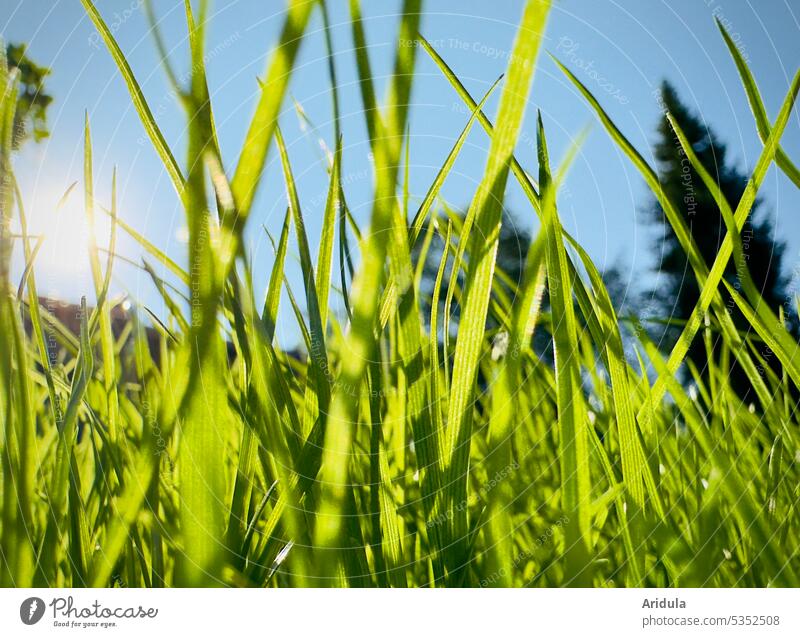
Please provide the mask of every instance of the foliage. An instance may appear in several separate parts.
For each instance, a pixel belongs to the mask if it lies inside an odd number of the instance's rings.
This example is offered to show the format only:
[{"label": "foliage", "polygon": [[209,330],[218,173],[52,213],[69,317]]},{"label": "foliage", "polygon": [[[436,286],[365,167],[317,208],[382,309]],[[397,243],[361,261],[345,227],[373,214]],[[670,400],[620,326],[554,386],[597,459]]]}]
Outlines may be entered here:
[{"label": "foliage", "polygon": [[26,45],[9,43],[6,48],[7,65],[12,69],[16,69],[19,76],[18,84],[19,88],[18,97],[15,114],[12,144],[14,148],[19,148],[28,138],[38,142],[50,135],[47,125],[47,110],[53,99],[46,91],[45,81],[51,70],[35,63],[31,58],[26,55]]}]

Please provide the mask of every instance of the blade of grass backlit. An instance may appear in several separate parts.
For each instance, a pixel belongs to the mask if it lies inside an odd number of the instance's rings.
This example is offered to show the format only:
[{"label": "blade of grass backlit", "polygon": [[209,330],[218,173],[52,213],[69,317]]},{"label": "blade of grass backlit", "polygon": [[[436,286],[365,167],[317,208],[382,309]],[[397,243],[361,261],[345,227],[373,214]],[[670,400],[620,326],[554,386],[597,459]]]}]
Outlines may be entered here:
[{"label": "blade of grass backlit", "polygon": [[503,77],[501,75],[488,90],[472,110],[470,117],[428,190],[410,225],[411,229],[411,237],[410,241],[412,246],[416,243],[423,225],[429,214],[447,176],[450,172],[471,130],[473,124],[478,117],[485,103]]},{"label": "blade of grass backlit", "polygon": [[[230,418],[225,382],[227,358],[217,319],[223,285],[231,259],[231,245],[219,245],[219,229],[208,208],[206,185],[206,158],[215,157],[209,105],[204,99],[202,42],[194,41],[192,48],[192,93],[186,101],[190,115],[189,140],[187,151],[188,174],[182,195],[189,232],[191,327],[183,354],[187,358],[188,376],[184,392],[178,394],[177,422],[180,428],[179,468],[181,505],[180,516],[183,546],[176,572],[176,583],[186,586],[212,585],[220,582],[219,570],[222,564],[225,521],[226,482],[225,463],[226,439]],[[219,173],[211,177],[218,197],[222,186]],[[212,231],[217,240],[212,246]]]},{"label": "blade of grass backlit", "polygon": [[507,475],[515,465],[512,447],[514,416],[518,392],[522,382],[522,351],[530,349],[532,335],[539,317],[545,285],[545,273],[544,262],[545,250],[544,233],[540,233],[528,250],[520,292],[513,309],[512,328],[509,334],[508,348],[502,356],[499,372],[493,386],[491,415],[489,421],[487,457],[487,475],[492,476],[506,476],[494,489],[489,500],[486,527],[489,536],[488,571],[500,575],[492,584],[505,587],[513,585],[514,531],[509,511],[514,499],[513,488]]},{"label": "blade of grass backlit", "polygon": [[[762,142],[766,144],[770,136],[770,122],[757,84],[745,60],[736,44],[719,18],[715,17],[716,24],[725,42],[738,70],[747,98],[755,119],[757,130]],[[775,157],[777,164],[796,186],[800,188],[800,171],[791,160],[782,148],[778,147]]]},{"label": "blade of grass backlit", "polygon": [[[452,70],[425,38],[420,35],[418,41],[442,72],[448,81],[471,112],[478,110],[478,121],[490,137],[493,135],[494,127],[481,109],[477,109],[478,103],[470,94]],[[539,198],[525,171],[516,158],[512,156],[511,163],[511,171],[520,183],[536,209],[540,210]]]},{"label": "blade of grass backlit", "polygon": [[475,249],[470,260],[466,286],[469,290],[461,319],[455,353],[448,418],[447,446],[444,452],[445,491],[444,495],[445,509],[452,518],[448,525],[448,541],[454,543],[448,553],[448,569],[453,572],[463,565],[466,556],[467,524],[467,510],[457,504],[466,498],[474,386],[485,325],[499,236],[501,208],[512,155],[521,125],[536,58],[550,2],[533,0],[526,3],[510,59],[498,113],[497,124],[491,143],[483,177],[470,207],[475,211],[476,229],[472,236],[486,238],[485,246],[478,247],[476,238],[472,244]]},{"label": "blade of grass backlit", "polygon": [[[92,146],[88,112],[85,117],[84,134],[84,190],[85,212],[89,229],[89,258],[96,297],[96,307],[94,311],[99,318],[99,322],[104,384],[108,421],[109,437],[112,442],[116,442],[118,435],[118,422],[119,400],[117,394],[114,349],[110,310],[105,302],[105,291],[113,258],[113,247],[110,248],[106,277],[102,271],[97,243],[93,179]],[[112,188],[112,236],[116,231],[114,222],[116,215],[116,178],[114,177]]]},{"label": "blade of grass backlit", "polygon": [[766,527],[765,512],[756,505],[746,481],[741,477],[728,456],[711,437],[705,424],[699,420],[690,399],[674,377],[670,374],[660,354],[652,343],[645,342],[648,355],[660,377],[668,385],[669,390],[703,452],[708,455],[709,459],[722,474],[722,485],[726,499],[731,503],[742,531],[754,540],[754,554],[758,561],[763,561],[768,567],[766,571],[774,576],[776,585],[796,586],[796,574],[783,568],[781,554],[775,535],[770,533]]},{"label": "blade of grass backlit", "polygon": [[[315,420],[321,415],[327,414],[330,397],[330,385],[327,352],[325,341],[325,325],[322,319],[322,313],[310,249],[296,186],[286,148],[279,128],[276,128],[275,134],[285,178],[287,197],[294,222],[297,236],[308,314],[311,341],[309,351],[309,360],[314,372],[315,392],[306,394],[306,409],[303,421],[304,425],[303,435],[307,437]],[[328,272],[325,290],[328,290],[330,264],[329,259],[322,262],[323,266],[327,265]],[[337,182],[331,180],[330,199],[335,192]]]},{"label": "blade of grass backlit", "polygon": [[[122,219],[117,216],[115,223],[121,228],[132,238],[179,279],[184,285],[190,285],[189,274],[164,252],[159,249],[143,235]],[[112,212],[103,209],[110,217]]]},{"label": "blade of grass backlit", "polygon": [[[36,255],[42,244],[44,235],[40,237],[33,249],[31,249],[27,227],[27,220],[20,190],[17,182],[12,173],[10,177],[13,182],[21,231],[23,236],[23,248],[27,265],[20,284],[20,289],[26,282],[28,291],[28,307],[31,324],[31,329],[36,339],[40,362],[46,379],[54,423],[59,424],[62,419],[60,398],[56,392],[52,371],[52,362],[51,358],[55,353],[50,351],[50,346],[43,329],[36,280],[33,265]],[[18,294],[18,298],[22,298],[22,294]]]},{"label": "blade of grass backlit", "polygon": [[152,144],[162,161],[179,195],[182,191],[184,186],[184,179],[180,169],[167,143],[156,122],[152,112],[125,56],[116,41],[113,34],[91,0],[81,0],[82,5],[107,47],[121,75],[125,82],[136,110]]},{"label": "blade of grass backlit", "polygon": [[422,0],[403,0],[401,11],[403,18],[400,22],[399,31],[397,37],[398,45],[395,51],[395,58],[393,71],[389,83],[387,102],[385,109],[385,119],[387,140],[390,157],[400,157],[407,121],[408,112],[417,47],[405,45],[415,37],[419,29],[422,12]]},{"label": "blade of grass backlit", "polygon": [[[372,118],[375,129],[372,137],[376,179],[373,207],[369,233],[362,242],[362,265],[353,282],[351,298],[352,318],[350,331],[343,346],[343,357],[338,386],[333,398],[325,434],[321,476],[322,496],[316,522],[314,544],[321,549],[321,571],[326,577],[335,579],[343,558],[339,551],[346,544],[342,535],[344,525],[340,516],[348,499],[348,459],[350,455],[354,426],[358,416],[358,397],[371,351],[375,347],[373,331],[378,310],[387,248],[385,239],[391,231],[393,222],[392,207],[395,203],[395,189],[401,144],[396,146],[396,154],[383,140],[385,133],[380,118]],[[416,23],[419,17],[403,14],[402,21]],[[394,119],[399,131],[404,131],[405,122]],[[401,77],[397,81],[410,83],[411,77]],[[409,95],[405,90],[398,90],[396,95]],[[358,5],[355,0],[351,4],[351,8]],[[368,112],[366,116],[369,126],[370,116]]]},{"label": "blade of grass backlit", "polygon": [[368,380],[369,384],[369,403],[371,423],[370,446],[370,503],[373,522],[373,549],[376,553],[376,574],[382,586],[405,587],[407,583],[401,564],[402,556],[402,546],[399,529],[402,518],[398,515],[389,470],[386,445],[383,434],[384,423],[381,418],[381,398],[376,390],[382,380],[380,370],[380,361],[374,361],[369,368]]},{"label": "blade of grass backlit", "polygon": [[[429,350],[429,400],[428,409],[432,432],[435,439],[434,445],[439,451],[439,457],[446,444],[445,436],[443,394],[440,384],[439,345],[439,322],[438,315],[440,295],[449,256],[452,223],[448,223],[442,254],[433,288],[431,308]],[[444,577],[444,573],[442,533],[437,516],[441,510],[441,502],[427,504],[433,514],[426,523],[427,530],[430,540],[432,556],[430,556],[437,580],[441,581]],[[450,326],[446,321],[442,327],[446,338]],[[442,470],[437,468],[436,475]]]},{"label": "blade of grass backlit", "polygon": [[247,217],[260,182],[269,146],[277,125],[278,116],[294,63],[307,23],[316,0],[290,0],[278,47],[273,52],[267,68],[266,77],[260,90],[259,100],[248,130],[231,185],[239,216]]},{"label": "blade of grass backlit", "polygon": [[376,118],[381,118],[372,81],[372,74],[368,54],[368,48],[361,15],[360,0],[349,0],[349,7],[351,19],[351,28],[353,37],[359,81],[359,87],[361,92],[365,121],[371,146],[374,146],[376,137]]},{"label": "blade of grass backlit", "polygon": [[1,463],[3,480],[2,527],[0,531],[0,551],[7,567],[3,568],[0,580],[5,586],[30,586],[33,581],[35,561],[32,537],[33,532],[35,427],[25,337],[9,279],[12,241],[9,236],[14,198],[13,177],[11,160],[14,119],[18,93],[18,76],[16,72],[9,73],[5,56],[5,45],[0,40],[0,90],[2,94],[0,101],[0,225],[0,295],[0,327],[7,346],[2,347],[0,362],[0,401],[4,422]]},{"label": "blade of grass backlit", "polygon": [[541,117],[539,117],[537,140],[544,228],[547,238],[546,256],[548,285],[553,324],[553,336],[559,431],[559,460],[561,471],[561,499],[564,512],[570,519],[565,528],[565,584],[573,586],[589,586],[592,580],[588,555],[589,547],[591,489],[587,431],[589,424],[582,393],[577,335],[578,331],[572,297],[572,282],[569,275],[566,252],[563,244],[561,226],[555,206],[555,185],[550,177],[549,158]]},{"label": "blade of grass backlit", "polygon": [[275,333],[277,318],[280,301],[280,295],[284,272],[284,267],[291,223],[291,210],[287,208],[271,271],[261,319],[267,331],[268,339],[271,343]]},{"label": "blade of grass backlit", "polygon": [[56,571],[59,558],[58,552],[61,539],[66,531],[64,519],[68,512],[68,506],[77,507],[80,503],[69,501],[69,479],[72,463],[73,450],[77,436],[79,410],[92,375],[93,367],[93,358],[88,329],[88,316],[85,297],[81,298],[80,329],[80,347],[77,364],[73,373],[69,397],[64,414],[63,422],[59,431],[55,461],[51,483],[48,490],[50,510],[39,562],[38,585],[49,585],[56,582]]},{"label": "blade of grass backlit", "polygon": [[[631,397],[632,393],[618,320],[601,275],[583,248],[574,241],[573,246],[589,274],[596,299],[595,312],[604,331],[604,341],[595,344],[599,348],[605,347],[607,365],[612,391],[616,421],[619,433],[623,482],[629,498],[617,509],[625,527],[625,539],[637,548],[630,558],[634,584],[642,585],[641,575],[644,571],[643,534],[640,517],[645,510],[644,486],[647,482],[645,474],[648,470],[645,460],[647,454],[641,446],[635,420],[635,411]],[[655,510],[661,510],[660,499],[656,490],[651,490]]]}]

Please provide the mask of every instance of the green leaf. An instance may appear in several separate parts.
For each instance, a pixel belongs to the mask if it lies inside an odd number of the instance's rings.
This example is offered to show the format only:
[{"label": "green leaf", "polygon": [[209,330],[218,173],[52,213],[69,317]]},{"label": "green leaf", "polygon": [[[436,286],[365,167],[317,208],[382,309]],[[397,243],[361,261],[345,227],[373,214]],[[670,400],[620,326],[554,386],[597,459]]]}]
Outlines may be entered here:
[{"label": "green leaf", "polygon": [[[467,509],[457,506],[467,495],[474,387],[481,344],[484,332],[497,250],[502,203],[513,151],[520,129],[539,45],[543,34],[549,3],[536,0],[526,3],[510,58],[497,118],[497,125],[492,138],[486,168],[467,215],[475,218],[475,232],[471,234],[471,251],[466,287],[468,291],[461,318],[455,352],[449,407],[446,446],[443,460],[445,509],[452,518],[448,524],[448,541],[455,543],[448,554],[448,569],[452,574],[463,564],[466,556],[467,524]],[[460,242],[466,242],[469,225],[465,222]],[[479,247],[477,237],[486,243]]]},{"label": "green leaf", "polygon": [[124,54],[118,45],[112,31],[107,25],[91,0],[81,0],[82,5],[107,47],[128,89],[134,106],[153,146],[163,163],[177,192],[181,195],[184,185],[184,180],[179,167],[158,125],[128,62]]},{"label": "green leaf", "polygon": [[[757,84],[745,60],[736,44],[719,18],[715,17],[716,24],[734,60],[747,96],[748,101],[754,116],[759,136],[762,142],[766,144],[771,134],[770,122]],[[791,160],[782,148],[778,147],[776,151],[776,163],[796,186],[800,188],[800,171]]]},{"label": "green leaf", "polygon": [[231,185],[238,212],[244,218],[248,217],[262,174],[270,142],[277,126],[280,109],[303,34],[315,2],[307,0],[290,0],[280,38],[279,44],[272,54],[261,90],[259,100],[248,130]]}]

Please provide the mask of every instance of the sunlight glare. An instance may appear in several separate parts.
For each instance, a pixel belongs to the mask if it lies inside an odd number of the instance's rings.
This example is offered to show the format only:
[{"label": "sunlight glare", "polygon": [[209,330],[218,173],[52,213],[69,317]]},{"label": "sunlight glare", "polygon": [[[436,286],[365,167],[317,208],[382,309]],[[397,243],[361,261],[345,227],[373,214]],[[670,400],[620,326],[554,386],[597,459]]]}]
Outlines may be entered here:
[{"label": "sunlight glare", "polygon": [[[32,211],[30,222],[30,234],[44,234],[45,238],[37,261],[37,265],[42,274],[42,280],[51,282],[60,288],[67,283],[69,288],[75,285],[88,290],[92,282],[89,257],[90,235],[91,230],[84,206],[82,194],[76,188],[58,210],[58,203],[64,193],[49,192],[40,197]],[[108,248],[110,229],[110,217],[101,209],[102,202],[95,202],[95,231],[97,244],[100,249],[100,262],[105,265],[106,255],[104,250]]]}]

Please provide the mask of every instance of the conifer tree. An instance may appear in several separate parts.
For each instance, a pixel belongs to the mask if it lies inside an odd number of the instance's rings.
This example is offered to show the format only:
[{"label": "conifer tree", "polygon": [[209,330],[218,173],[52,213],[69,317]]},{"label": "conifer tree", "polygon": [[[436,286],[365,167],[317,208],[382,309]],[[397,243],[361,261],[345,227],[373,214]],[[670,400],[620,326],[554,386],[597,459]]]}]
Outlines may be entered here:
[{"label": "conifer tree", "polygon": [[[691,166],[666,115],[668,111],[686,135],[701,163],[717,182],[731,207],[735,210],[747,183],[748,175],[731,162],[725,146],[704,121],[681,102],[674,88],[665,81],[660,89],[664,114],[658,125],[658,140],[654,148],[662,188],[683,217],[705,262],[710,268],[726,234],[726,226],[711,193]],[[660,206],[653,198],[647,208],[648,222],[659,230],[653,247],[656,256],[657,278],[650,295],[660,308],[660,316],[675,319],[675,324],[666,326],[655,334],[662,348],[668,350],[673,346],[682,328],[681,321],[688,319],[699,299],[699,287],[687,256]],[[785,245],[775,238],[773,224],[763,213],[761,200],[757,200],[741,232],[745,257],[753,279],[765,301],[776,313],[786,298],[787,281],[782,274],[782,261]],[[702,335],[698,334],[691,347],[689,356],[702,374],[708,362]],[[744,395],[750,386],[742,371],[734,366],[731,371],[734,387]],[[730,259],[724,277],[736,287],[737,275],[733,259]],[[733,310],[734,321],[739,325],[747,325],[739,313]]]}]

